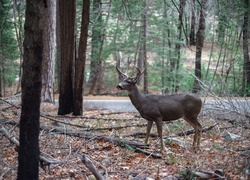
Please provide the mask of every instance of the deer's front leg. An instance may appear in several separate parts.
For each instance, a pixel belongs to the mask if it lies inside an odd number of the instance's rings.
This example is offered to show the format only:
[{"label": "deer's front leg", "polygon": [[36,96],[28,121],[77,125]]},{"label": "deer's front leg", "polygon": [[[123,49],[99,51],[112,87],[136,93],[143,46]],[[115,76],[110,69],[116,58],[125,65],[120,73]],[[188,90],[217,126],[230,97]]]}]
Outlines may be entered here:
[{"label": "deer's front leg", "polygon": [[167,151],[163,141],[162,132],[162,119],[157,119],[155,122],[157,127],[158,135],[160,139],[161,145],[161,149],[164,153],[165,152]]},{"label": "deer's front leg", "polygon": [[153,121],[148,121],[147,126],[146,135],[145,144],[147,145],[148,144],[148,140],[150,133],[153,123]]}]

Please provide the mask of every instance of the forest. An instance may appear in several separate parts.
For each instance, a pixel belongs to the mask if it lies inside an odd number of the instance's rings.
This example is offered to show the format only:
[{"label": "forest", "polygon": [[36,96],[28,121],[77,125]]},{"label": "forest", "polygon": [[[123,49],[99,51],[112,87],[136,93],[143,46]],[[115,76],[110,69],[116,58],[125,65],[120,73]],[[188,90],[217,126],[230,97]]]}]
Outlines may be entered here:
[{"label": "forest", "polygon": [[[0,143],[0,179],[177,179],[250,179],[250,60],[249,56],[250,10],[249,0],[85,0],[72,0],[68,1],[58,0],[0,0]],[[197,136],[197,130],[181,119],[168,123],[162,123],[164,144],[167,152],[161,152],[158,134],[155,124],[149,137],[149,145],[143,143],[146,136],[146,120],[136,111],[130,112],[124,106],[122,111],[105,109],[105,104],[102,109],[85,105],[86,100],[100,101],[104,99],[108,103],[115,101],[129,101],[128,93],[117,89],[127,76],[136,84],[141,93],[166,96],[190,93],[198,94],[202,101],[202,109],[198,117],[201,127],[201,145],[198,151],[191,147],[193,137]]]}]

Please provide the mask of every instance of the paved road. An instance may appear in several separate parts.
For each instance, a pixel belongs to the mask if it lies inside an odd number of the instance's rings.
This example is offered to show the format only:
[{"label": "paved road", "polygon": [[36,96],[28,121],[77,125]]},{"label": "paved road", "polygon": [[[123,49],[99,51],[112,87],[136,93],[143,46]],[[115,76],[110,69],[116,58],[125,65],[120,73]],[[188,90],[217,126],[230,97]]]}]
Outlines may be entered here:
[{"label": "paved road", "polygon": [[134,106],[133,105],[130,100],[91,100],[87,99],[89,100],[84,100],[84,106],[88,108],[92,108],[105,109],[116,111],[129,112],[136,112],[136,110]]},{"label": "paved road", "polygon": [[[222,110],[235,111],[235,110],[250,114],[250,101],[246,100],[241,100],[235,99],[237,100],[206,100],[203,105],[203,110],[209,111],[212,110],[218,110],[218,111]],[[132,112],[136,112],[135,108],[130,101],[131,100],[120,100],[96,99],[85,99],[84,102],[84,106],[88,108],[93,108],[106,109],[115,111]]]}]

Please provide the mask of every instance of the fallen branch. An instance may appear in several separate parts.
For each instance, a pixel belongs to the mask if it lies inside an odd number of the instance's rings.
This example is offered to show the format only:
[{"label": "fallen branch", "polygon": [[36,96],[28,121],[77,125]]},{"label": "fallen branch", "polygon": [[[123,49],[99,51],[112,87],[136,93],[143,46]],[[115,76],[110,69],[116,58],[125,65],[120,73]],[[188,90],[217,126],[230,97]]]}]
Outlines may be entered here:
[{"label": "fallen branch", "polygon": [[100,173],[99,172],[95,165],[91,162],[87,155],[83,154],[82,157],[82,159],[81,159],[83,163],[93,174],[97,180],[104,180],[104,179]]},{"label": "fallen branch", "polygon": [[[195,131],[193,128],[192,130],[184,131],[186,132],[181,132],[175,135],[173,135],[174,137],[179,136],[186,136],[192,134],[196,133],[195,132]],[[212,129],[220,123],[216,123],[208,127],[202,129],[202,132],[206,132]]]},{"label": "fallen branch", "polygon": [[148,156],[150,156],[157,159],[161,159],[161,156],[153,153],[151,152],[149,152],[139,148],[135,148],[135,152],[140,153],[142,153]]},{"label": "fallen branch", "polygon": [[122,139],[118,137],[108,136],[104,134],[99,134],[91,132],[81,130],[77,130],[70,128],[65,128],[61,127],[53,126],[42,125],[40,128],[46,131],[53,132],[54,132],[71,135],[72,136],[83,137],[89,139],[94,139],[103,138],[103,140],[108,142],[112,142],[122,147],[124,147],[125,144],[127,144],[133,147],[146,148],[148,148],[148,146],[142,143],[135,142],[133,141],[129,141]]},{"label": "fallen branch", "polygon": [[[47,158],[47,157],[39,155],[41,156],[39,156],[40,162],[41,167],[45,170],[45,169],[47,166],[49,170],[51,164],[58,164],[62,162],[57,160]],[[13,137],[4,127],[5,126],[0,125],[0,132],[4,134],[3,135],[12,143],[15,144],[17,148],[16,148],[18,151],[19,143],[19,142],[14,135]]]},{"label": "fallen branch", "polygon": [[102,127],[100,128],[89,128],[84,130],[89,131],[95,131],[106,130],[110,130],[114,129],[117,130],[125,128],[134,127],[144,127],[148,125],[146,124],[130,124],[132,125],[117,126]]}]

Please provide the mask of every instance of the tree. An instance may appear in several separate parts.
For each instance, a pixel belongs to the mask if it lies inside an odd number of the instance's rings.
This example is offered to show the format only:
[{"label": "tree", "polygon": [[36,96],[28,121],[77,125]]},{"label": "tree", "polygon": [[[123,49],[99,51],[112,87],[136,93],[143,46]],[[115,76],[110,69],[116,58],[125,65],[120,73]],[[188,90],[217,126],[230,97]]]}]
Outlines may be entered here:
[{"label": "tree", "polygon": [[24,30],[23,26],[24,22],[23,18],[25,15],[24,6],[25,8],[25,1],[22,2],[17,0],[13,0],[13,9],[12,7],[13,13],[14,26],[17,42],[17,44],[19,52],[19,59],[20,57],[19,63],[19,67],[18,84],[16,89],[16,93],[20,92],[21,80],[22,75],[22,71],[23,53],[23,44],[24,34]]},{"label": "tree", "polygon": [[16,45],[17,41],[16,41],[13,29],[14,29],[11,11],[11,7],[9,1],[7,0],[0,0],[0,94],[5,95],[5,87],[7,86],[11,86],[15,80],[17,73],[18,69],[18,65],[15,60],[18,58],[18,50]]},{"label": "tree", "polygon": [[59,5],[60,37],[60,60],[59,58],[60,64],[60,69],[59,100],[59,107],[58,114],[60,115],[64,115],[72,112],[73,110],[73,80],[74,72],[72,71],[75,57],[75,26],[76,6],[76,2],[75,0],[71,0],[69,1],[59,1]]},{"label": "tree", "polygon": [[248,30],[249,12],[250,8],[249,4],[249,0],[244,0],[245,2],[245,10],[243,22],[243,56],[244,60],[243,67],[243,84],[242,82],[243,95],[245,95],[250,96],[250,65],[249,52],[248,48],[249,44],[248,45],[248,40],[249,34],[248,36],[249,31]]},{"label": "tree", "polygon": [[83,3],[82,12],[82,16],[81,29],[79,45],[78,53],[78,57],[76,58],[75,67],[75,72],[74,95],[74,102],[73,115],[82,115],[82,111],[83,107],[82,108],[83,100],[83,89],[84,75],[86,56],[87,42],[88,34],[89,16],[90,4],[90,0],[84,0]]},{"label": "tree", "polygon": [[189,44],[192,45],[196,45],[195,34],[196,21],[195,10],[195,0],[192,0],[192,6],[191,13],[192,11],[191,20],[191,27],[189,37]]},{"label": "tree", "polygon": [[56,17],[56,1],[47,1],[47,6],[45,14],[44,33],[43,32],[44,44],[43,53],[42,76],[42,87],[41,100],[43,101],[50,102],[54,102],[54,73],[55,53],[55,47]]},{"label": "tree", "polygon": [[[108,22],[110,15],[111,10],[112,0],[109,0],[108,5],[106,20],[105,21],[103,25],[102,23],[100,42],[98,51],[97,56],[97,62],[95,70],[95,73],[93,77],[93,81],[90,87],[89,94],[94,94],[94,90],[96,87],[96,94],[100,94],[101,88],[102,88],[103,80],[103,74],[102,70],[103,62],[104,56],[103,58],[104,44],[107,30]],[[96,48],[95,46],[94,48]]]},{"label": "tree", "polygon": [[23,75],[21,83],[22,91],[22,97],[20,125],[20,135],[19,139],[20,143],[18,154],[18,173],[17,180],[30,179],[38,179],[39,165],[39,141],[38,141],[40,125],[39,119],[40,119],[41,86],[41,73],[43,54],[43,26],[44,24],[43,19],[46,5],[44,0],[39,0],[35,1],[31,0],[27,0],[26,3],[25,35],[24,44],[23,42],[24,50]]},{"label": "tree", "polygon": [[195,67],[195,77],[194,83],[193,92],[196,93],[201,90],[199,79],[201,79],[201,62],[202,50],[204,42],[205,34],[205,18],[206,2],[208,1],[204,0],[201,0],[200,7],[200,13],[199,24],[198,31],[196,37],[197,42],[196,46],[196,50]]},{"label": "tree", "polygon": [[90,89],[89,93],[92,94],[94,90],[95,86],[94,84],[95,78],[96,78],[100,60],[99,59],[99,53],[101,45],[101,41],[103,32],[102,26],[103,28],[102,11],[102,0],[93,0],[92,7],[92,11],[96,13],[94,13],[92,18],[94,22],[92,29],[91,42],[91,52],[90,76],[88,82]]}]

